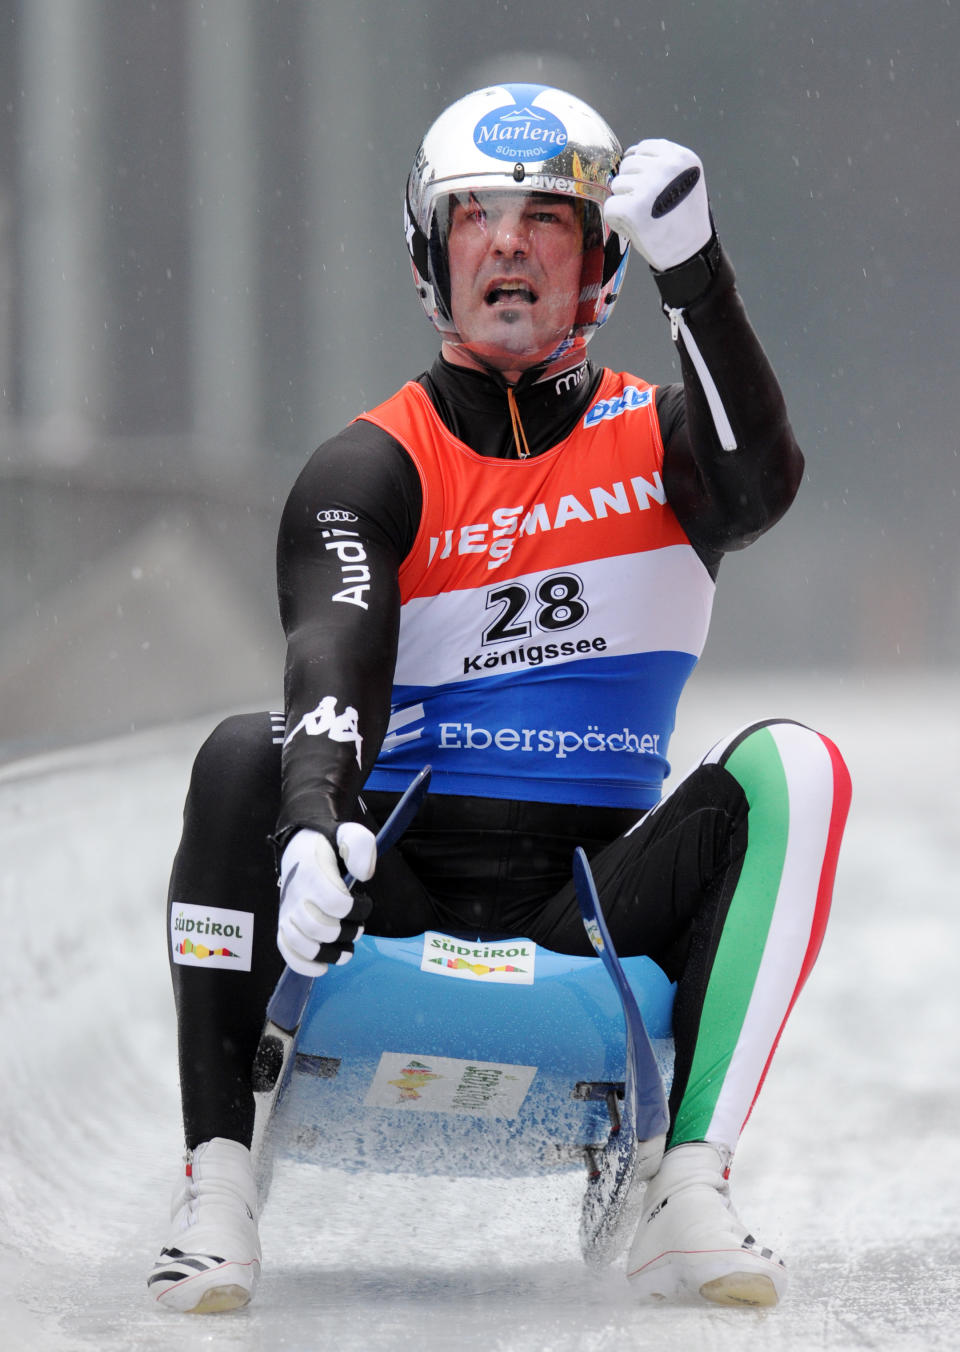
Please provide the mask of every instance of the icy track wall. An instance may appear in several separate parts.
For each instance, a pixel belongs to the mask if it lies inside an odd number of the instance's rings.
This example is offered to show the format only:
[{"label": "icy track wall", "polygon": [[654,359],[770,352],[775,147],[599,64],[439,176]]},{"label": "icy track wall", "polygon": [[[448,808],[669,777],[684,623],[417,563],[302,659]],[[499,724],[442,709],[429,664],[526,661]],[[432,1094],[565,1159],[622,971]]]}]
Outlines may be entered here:
[{"label": "icy track wall", "polygon": [[14,1295],[55,1311],[64,1270],[95,1269],[103,1255],[123,1248],[126,1237],[141,1244],[142,1216],[124,1201],[149,1178],[162,1217],[180,1138],[172,1003],[164,947],[165,882],[178,834],[191,750],[199,742],[199,730],[182,728],[26,762],[0,771],[1,897],[5,939],[0,952],[3,1092],[0,1109],[0,1286],[6,1347],[27,1346],[27,1319]]}]

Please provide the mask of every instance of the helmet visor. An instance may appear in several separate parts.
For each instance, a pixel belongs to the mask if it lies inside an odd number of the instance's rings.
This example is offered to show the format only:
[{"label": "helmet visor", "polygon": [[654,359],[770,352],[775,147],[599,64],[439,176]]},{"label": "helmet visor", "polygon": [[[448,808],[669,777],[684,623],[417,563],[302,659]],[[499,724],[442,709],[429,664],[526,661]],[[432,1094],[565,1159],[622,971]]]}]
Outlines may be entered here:
[{"label": "helmet visor", "polygon": [[586,306],[598,295],[603,259],[602,230],[597,205],[578,197],[534,190],[466,188],[446,195],[437,202],[431,234],[432,266],[451,320],[449,342],[483,364],[502,371],[521,371],[556,360],[571,345]]}]

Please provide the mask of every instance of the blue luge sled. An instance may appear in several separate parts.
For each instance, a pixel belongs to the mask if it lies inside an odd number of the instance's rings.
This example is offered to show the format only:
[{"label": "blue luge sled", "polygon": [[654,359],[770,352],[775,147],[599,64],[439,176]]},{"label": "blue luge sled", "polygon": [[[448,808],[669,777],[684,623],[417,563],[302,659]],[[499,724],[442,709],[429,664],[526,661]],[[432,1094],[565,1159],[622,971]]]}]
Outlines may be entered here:
[{"label": "blue luge sled", "polygon": [[[358,940],[353,960],[313,983],[270,1128],[270,1149],[275,1155],[324,1161],[327,1166],[413,1174],[527,1176],[590,1165],[590,1149],[603,1150],[611,1133],[611,1096],[623,1088],[626,1052],[624,1014],[619,994],[599,958],[560,955],[521,939],[482,942],[432,932],[394,941],[367,935]],[[652,960],[636,956],[622,961],[666,1083],[672,1072],[671,1018],[674,988]]]}]

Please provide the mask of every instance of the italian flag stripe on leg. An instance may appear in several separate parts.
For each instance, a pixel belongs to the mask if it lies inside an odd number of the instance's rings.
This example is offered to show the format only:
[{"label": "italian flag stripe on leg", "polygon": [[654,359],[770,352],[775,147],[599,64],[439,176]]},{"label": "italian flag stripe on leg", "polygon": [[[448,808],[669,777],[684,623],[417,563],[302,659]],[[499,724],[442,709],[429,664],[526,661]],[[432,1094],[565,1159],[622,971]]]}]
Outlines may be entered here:
[{"label": "italian flag stripe on leg", "polygon": [[709,979],[688,1085],[671,1134],[671,1144],[706,1139],[734,1148],[761,1087],[786,1020],[819,952],[828,916],[839,847],[850,799],[850,780],[839,752],[828,739],[797,723],[775,722],[753,728],[715,749],[707,759],[720,762],[742,785],[749,805],[748,846]]}]

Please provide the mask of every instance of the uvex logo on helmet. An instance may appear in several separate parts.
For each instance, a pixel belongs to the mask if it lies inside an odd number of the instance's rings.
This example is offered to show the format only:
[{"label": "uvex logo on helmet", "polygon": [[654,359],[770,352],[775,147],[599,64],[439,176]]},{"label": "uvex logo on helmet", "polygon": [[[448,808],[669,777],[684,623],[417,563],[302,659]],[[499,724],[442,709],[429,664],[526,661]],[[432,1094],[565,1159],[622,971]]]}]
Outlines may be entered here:
[{"label": "uvex logo on helmet", "polygon": [[532,85],[513,85],[505,87],[514,99],[513,103],[491,111],[476,123],[473,134],[474,145],[484,154],[496,159],[506,159],[512,161],[541,161],[551,158],[563,150],[569,140],[566,128],[560,118],[548,110],[536,107],[534,101],[542,87]]}]

